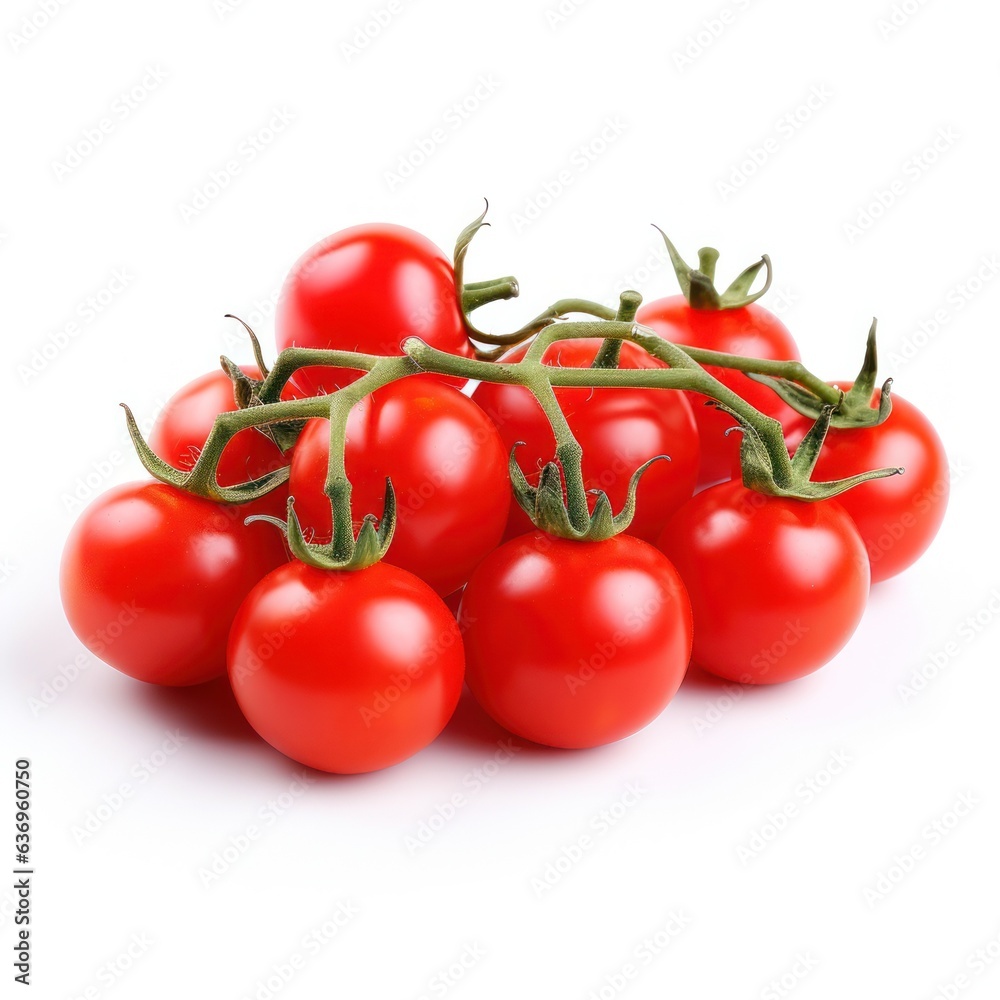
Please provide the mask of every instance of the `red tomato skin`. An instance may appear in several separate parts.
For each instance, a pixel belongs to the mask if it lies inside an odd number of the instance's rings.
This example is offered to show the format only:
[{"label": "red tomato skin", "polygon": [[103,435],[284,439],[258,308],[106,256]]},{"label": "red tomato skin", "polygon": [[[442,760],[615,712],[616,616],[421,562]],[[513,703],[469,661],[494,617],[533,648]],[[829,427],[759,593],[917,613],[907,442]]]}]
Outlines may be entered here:
[{"label": "red tomato skin", "polygon": [[[397,527],[385,561],[409,571],[426,581],[443,597],[463,585],[479,561],[501,541],[511,500],[506,454],[499,436],[486,415],[460,391],[424,376],[410,376],[373,393],[355,406],[348,419],[345,465],[353,487],[352,505],[357,527],[365,514],[383,515],[386,476],[391,476],[397,500]],[[317,418],[308,422],[293,451],[290,488],[302,527],[313,532],[316,541],[330,541],[331,507],[323,491],[329,452],[329,421]]]},{"label": "red tomato skin", "polygon": [[[830,429],[812,477],[818,481],[834,480],[882,467],[904,467],[904,474],[863,483],[836,497],[858,527],[870,560],[873,583],[889,579],[912,565],[932,543],[945,516],[950,489],[949,461],[943,445],[931,423],[918,408],[894,393],[891,415],[881,424],[870,428]],[[801,416],[788,435],[798,441],[810,425],[810,420]],[[851,382],[838,382],[846,392]]]},{"label": "red tomato skin", "polygon": [[465,634],[468,685],[481,706],[495,721],[520,737],[557,748],[587,748],[618,741],[640,730],[658,716],[679,687],[688,665],[692,639],[690,606],[678,573],[651,545],[625,534],[595,544],[569,541],[535,531],[503,544],[480,564],[466,588],[459,615]]},{"label": "red tomato skin", "polygon": [[259,579],[289,558],[279,531],[267,525],[243,525],[246,511],[236,506],[219,505],[158,482],[136,482],[115,487],[97,498],[81,515],[68,536],[61,564],[60,583],[63,606],[72,629],[93,653],[112,666],[138,680],[169,686],[195,685],[222,675],[226,667],[226,643],[230,625],[242,600]]},{"label": "red tomato skin", "polygon": [[[203,375],[184,386],[173,395],[157,418],[148,438],[149,445],[159,457],[178,470],[191,470],[200,455],[218,414],[237,411],[232,382],[225,372],[221,370]],[[223,451],[217,469],[217,480],[221,486],[230,486],[256,479],[288,464],[288,460],[273,441],[257,430],[249,428],[235,435]],[[244,505],[250,513],[263,513],[278,517],[285,517],[288,490],[286,486],[279,486],[260,499]],[[260,369],[252,364],[240,367],[250,378],[261,379]],[[295,398],[295,389],[289,385],[282,398]]]},{"label": "red tomato skin", "polygon": [[[653,301],[641,307],[635,319],[669,341],[687,346],[772,360],[800,360],[798,348],[791,334],[774,314],[755,303],[736,309],[702,310],[692,308],[682,294]],[[701,464],[698,479],[700,485],[707,485],[731,477],[735,454],[739,451],[740,435],[735,433],[726,436],[725,432],[736,424],[734,418],[706,403],[708,397],[698,393],[686,393],[692,404],[701,442]],[[785,422],[795,414],[774,392],[740,372],[706,365],[707,371],[763,413]]]},{"label": "red tomato skin", "polygon": [[[285,280],[276,309],[276,338],[279,351],[291,347],[346,350],[381,355],[401,355],[401,343],[412,335],[443,351],[471,359],[475,352],[466,332],[452,266],[445,254],[424,236],[408,228],[389,224],[365,224],[342,230],[314,245],[298,260]],[[310,367],[298,370],[296,381],[311,394],[330,392],[355,380],[361,373],[355,370]],[[465,381],[444,378],[449,383],[459,385]]]},{"label": "red tomato skin", "polygon": [[228,652],[229,676],[237,701],[249,722],[267,743],[296,761],[319,770],[349,775],[376,770],[401,762],[429,744],[447,724],[461,695],[464,667],[462,640],[455,618],[431,588],[407,572],[381,562],[361,571],[327,572],[293,560],[267,576],[248,594],[233,623]]},{"label": "red tomato skin", "polygon": [[714,675],[740,683],[759,684],[781,683],[807,675],[828,662],[847,642],[860,621],[869,594],[870,570],[861,538],[845,510],[835,501],[809,502],[764,496],[731,481],[702,490],[672,518],[658,544],[675,566],[688,589],[694,618],[692,662]]},{"label": "red tomato skin", "polygon": [[[683,394],[672,390],[556,387],[556,396],[583,451],[583,470],[587,489],[604,489],[616,514],[624,506],[630,477],[640,465],[656,455],[667,454],[671,461],[657,462],[646,471],[638,489],[636,513],[627,533],[653,543],[672,514],[691,496],[695,488],[699,459],[698,434],[691,408]],[[508,454],[518,441],[526,442],[517,452],[517,460],[531,483],[537,484],[542,466],[555,457],[555,440],[548,421],[536,399],[524,387],[482,382],[472,395],[498,428]],[[581,339],[556,342],[545,351],[544,361],[564,367],[589,367],[600,347],[601,340]],[[664,366],[634,344],[622,343],[620,367],[631,369],[656,369]],[[516,502],[511,504],[505,541],[531,531],[535,527]],[[504,361],[517,361],[524,357],[528,346],[521,346],[505,357]]]}]

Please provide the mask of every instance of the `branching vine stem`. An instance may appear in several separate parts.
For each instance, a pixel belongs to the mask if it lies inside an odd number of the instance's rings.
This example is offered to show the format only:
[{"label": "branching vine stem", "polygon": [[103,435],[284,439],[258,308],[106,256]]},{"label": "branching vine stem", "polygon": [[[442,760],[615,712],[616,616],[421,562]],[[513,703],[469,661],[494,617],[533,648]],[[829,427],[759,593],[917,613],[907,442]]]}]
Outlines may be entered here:
[{"label": "branching vine stem", "polygon": [[[764,493],[813,501],[834,495],[865,480],[895,474],[899,469],[876,470],[831,483],[814,483],[809,476],[841,394],[796,362],[753,359],[675,345],[633,319],[640,300],[636,293],[627,292],[617,312],[578,299],[557,301],[521,361],[509,362],[460,357],[437,350],[415,337],[403,342],[403,356],[384,357],[345,351],[290,348],[282,352],[262,381],[247,380],[239,387],[247,403],[239,410],[219,414],[194,467],[187,472],[170,467],[151,451],[126,406],[129,430],[143,464],[155,478],[206,497],[230,503],[246,503],[266,494],[288,478],[287,466],[251,482],[223,488],[215,475],[223,449],[236,434],[249,427],[289,426],[292,437],[308,418],[325,417],[329,419],[330,451],[324,491],[333,509],[333,536],[328,546],[306,542],[290,502],[287,527],[289,543],[297,557],[323,568],[360,569],[381,557],[391,540],[396,507],[392,484],[386,481],[386,506],[377,535],[370,511],[356,537],[351,507],[351,486],[344,463],[349,413],[362,399],[396,381],[421,372],[525,387],[537,400],[553,429],[556,464],[543,473],[540,488],[530,487],[512,460],[515,492],[522,507],[538,499],[537,512],[569,537],[595,540],[622,529],[631,517],[640,469],[633,478],[627,512],[612,518],[606,496],[591,510],[582,469],[582,450],[556,397],[557,387],[682,389],[699,392],[732,416],[743,434],[742,457],[746,484]],[[769,376],[796,383],[813,393],[823,408],[810,439],[809,455],[794,461],[787,450],[781,423],[759,411],[706,370],[703,364]],[[306,366],[337,367],[363,373],[332,394],[296,399],[280,398],[296,370]],[[565,368],[542,361],[549,346],[570,338],[601,339],[593,368]],[[631,369],[617,368],[621,343],[633,342],[666,367]],[[599,313],[603,318],[555,322],[553,317],[570,311]],[[235,378],[236,365],[224,358],[222,367]]]}]

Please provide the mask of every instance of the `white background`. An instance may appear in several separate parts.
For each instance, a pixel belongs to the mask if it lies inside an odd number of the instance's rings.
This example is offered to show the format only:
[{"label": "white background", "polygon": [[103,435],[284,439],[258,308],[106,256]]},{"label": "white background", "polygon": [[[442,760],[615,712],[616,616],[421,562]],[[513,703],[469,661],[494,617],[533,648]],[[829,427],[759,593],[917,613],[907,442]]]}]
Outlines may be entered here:
[{"label": "white background", "polygon": [[[998,253],[997,6],[980,0],[881,2],[569,2],[518,0],[489,7],[455,0],[307,1],[65,2],[45,24],[44,4],[14,0],[3,6],[0,81],[5,111],[0,213],[6,453],[0,602],[3,624],[2,768],[24,754],[34,761],[35,994],[44,997],[581,997],[618,995],[608,981],[634,963],[627,997],[994,997],[1000,987],[1000,963],[977,965],[977,948],[1000,954],[997,738],[996,416],[991,404],[999,281],[970,281]],[[349,780],[307,774],[256,739],[238,717],[224,688],[158,692],[86,656],[74,682],[56,681],[84,651],[63,620],[56,585],[59,550],[77,511],[72,494],[140,476],[117,403],[127,399],[145,423],[177,386],[214,366],[221,351],[250,360],[227,310],[243,315],[270,344],[273,302],[286,269],[310,243],[346,225],[377,219],[412,225],[446,248],[488,195],[493,223],[469,255],[471,279],[518,274],[523,297],[483,314],[496,329],[510,329],[558,296],[580,295],[612,302],[627,282],[652,299],[676,290],[648,222],[659,222],[690,257],[703,242],[720,247],[723,279],[769,251],[777,274],[768,301],[792,329],[811,368],[833,379],[855,374],[872,314],[879,316],[884,373],[935,421],[956,469],[951,509],[937,543],[914,569],[874,589],[868,614],[846,651],[816,675],[787,686],[738,692],[693,679],[649,729],[617,746],[574,754],[526,747],[493,764],[502,735],[467,704],[435,746],[390,771]],[[261,836],[208,886],[198,872],[255,824]],[[464,804],[415,855],[406,843],[457,792]],[[92,837],[73,833],[124,782],[132,793]],[[588,833],[593,845],[542,894],[532,884]],[[915,698],[899,693],[951,642],[958,651]],[[129,282],[90,323],[81,313],[119,269]],[[234,159],[240,171],[195,215],[183,210]],[[59,169],[103,117],[114,127],[77,165]],[[150,775],[141,765],[177,729],[184,743]],[[444,138],[407,178],[394,178],[436,128]],[[12,808],[3,807],[0,864],[13,863]],[[13,942],[10,889],[0,889],[4,956]],[[611,828],[598,829],[632,784],[643,791]],[[118,96],[136,86],[141,97],[123,118]],[[279,134],[260,133],[278,111],[291,120]],[[331,940],[338,906],[357,911]],[[55,680],[61,690],[51,704],[31,706]],[[950,812],[963,795],[976,804],[963,819]],[[794,812],[777,837],[768,817]],[[923,848],[905,876],[893,865]],[[366,22],[372,35],[363,49],[352,41]],[[164,79],[142,97],[149,69]],[[27,377],[36,349],[51,356]]]}]

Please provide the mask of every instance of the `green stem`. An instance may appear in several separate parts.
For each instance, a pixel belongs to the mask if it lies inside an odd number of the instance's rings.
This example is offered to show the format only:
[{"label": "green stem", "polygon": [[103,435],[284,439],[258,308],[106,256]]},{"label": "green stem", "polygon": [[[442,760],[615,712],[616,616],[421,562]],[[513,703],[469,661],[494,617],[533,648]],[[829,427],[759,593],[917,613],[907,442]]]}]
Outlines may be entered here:
[{"label": "green stem", "polygon": [[521,343],[542,329],[571,313],[578,313],[590,315],[607,320],[615,319],[616,311],[599,303],[583,299],[573,298],[559,299],[519,329],[507,334],[491,334],[469,327],[469,334],[472,339],[484,344],[493,345],[512,346]]},{"label": "green stem", "polygon": [[[622,339],[609,338],[604,340],[591,366],[596,369],[604,369],[617,368],[619,364]],[[631,322],[634,318],[642,301],[641,293],[631,290],[621,292],[619,307],[615,319],[619,322]]]},{"label": "green stem", "polygon": [[574,435],[567,419],[560,406],[552,386],[539,365],[535,370],[529,365],[523,385],[535,396],[547,417],[556,441],[556,455],[562,468],[566,486],[566,498],[570,521],[574,528],[581,531],[585,530],[590,518],[586,487],[582,473],[582,448]]},{"label": "green stem", "polygon": [[678,345],[687,356],[699,364],[730,369],[747,373],[762,374],[786,379],[796,382],[809,389],[825,403],[835,406],[840,399],[840,392],[811,372],[800,362],[752,358],[682,345]]},{"label": "green stem", "polygon": [[[217,482],[217,463],[230,440],[243,429],[328,417],[330,424],[330,456],[324,490],[331,503],[334,536],[329,547],[306,543],[292,511],[287,524],[290,547],[297,556],[325,568],[361,568],[379,559],[389,545],[395,520],[395,498],[387,480],[385,509],[377,534],[370,511],[356,539],[351,510],[351,486],[345,468],[346,427],[351,409],[365,396],[397,380],[422,371],[461,378],[522,386],[534,395],[552,427],[558,463],[547,466],[538,490],[539,510],[556,511],[557,530],[569,537],[605,537],[627,524],[631,511],[612,518],[606,496],[599,499],[591,516],[582,471],[582,451],[556,398],[556,386],[683,389],[702,393],[736,418],[743,431],[744,478],[748,485],[768,494],[814,500],[831,496],[865,480],[895,474],[899,469],[881,469],[829,483],[812,483],[807,452],[798,463],[789,456],[780,423],[760,412],[702,367],[703,363],[799,382],[827,402],[812,436],[818,450],[840,395],[796,362],[752,359],[683,347],[665,340],[632,319],[640,297],[625,292],[616,318],[551,323],[540,330],[521,361],[497,363],[449,355],[411,337],[403,345],[404,356],[382,357],[352,352],[292,348],[282,352],[247,406],[218,416],[192,471],[173,469],[150,450],[126,407],[129,430],[143,464],[154,477],[202,496],[230,503],[244,503],[263,495],[288,478],[287,466],[256,481],[223,488]],[[589,337],[605,341],[597,356],[610,360],[623,341],[634,342],[666,367],[624,370],[616,367],[566,368],[542,363],[546,349],[559,340]],[[298,368],[313,365],[349,368],[366,374],[329,395],[282,401],[280,392]],[[552,310],[592,308],[607,313],[606,308],[578,300],[561,300]],[[634,490],[641,468],[632,479],[629,502],[634,508]],[[532,490],[515,464],[511,466],[528,491]],[[562,504],[561,473],[565,488],[565,508]]]},{"label": "green stem", "polygon": [[516,277],[510,276],[492,281],[466,284],[462,290],[462,298],[461,305],[463,313],[467,314],[491,302],[516,298],[519,293],[519,287]]},{"label": "green stem", "polygon": [[281,394],[287,383],[297,370],[303,367],[317,366],[337,367],[370,371],[383,359],[379,356],[347,351],[298,348],[293,347],[285,350],[280,353],[267,376],[260,385],[259,396],[266,404],[280,401]]},{"label": "green stem", "polygon": [[[578,323],[565,323],[541,331],[532,344],[524,360],[538,362],[549,345],[560,339],[590,337],[629,339],[638,344],[652,356],[666,363],[671,369],[683,371],[689,376],[681,386],[675,386],[699,392],[715,400],[749,426],[758,434],[773,464],[775,478],[779,485],[786,485],[791,479],[791,464],[780,423],[759,411],[709,373],[680,347],[658,336],[653,330],[635,323],[587,321]],[[627,375],[619,371],[620,385],[634,385],[633,372],[628,370]]]},{"label": "green stem", "polygon": [[352,408],[366,396],[399,379],[416,373],[420,369],[410,357],[387,357],[377,359],[365,375],[327,397],[330,440],[327,475],[323,491],[331,502],[333,532],[332,539],[332,555],[335,560],[347,561],[351,556],[355,545],[354,525],[351,504],[352,487],[346,471],[345,458],[347,423]]}]

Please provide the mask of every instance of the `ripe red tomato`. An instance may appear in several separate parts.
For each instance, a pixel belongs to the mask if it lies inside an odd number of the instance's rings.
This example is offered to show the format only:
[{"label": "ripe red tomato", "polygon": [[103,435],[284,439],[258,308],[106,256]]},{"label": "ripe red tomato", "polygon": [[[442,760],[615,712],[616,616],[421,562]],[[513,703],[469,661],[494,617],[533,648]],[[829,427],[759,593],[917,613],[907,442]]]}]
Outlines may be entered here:
[{"label": "ripe red tomato", "polygon": [[[397,527],[385,561],[415,573],[444,597],[463,585],[480,560],[499,543],[506,523],[511,494],[505,449],[497,432],[485,414],[463,393],[426,376],[411,376],[386,386],[357,403],[348,419],[345,465],[353,487],[352,504],[358,527],[364,514],[382,515],[386,476],[391,477],[397,500]],[[323,491],[329,454],[329,422],[324,419],[310,420],[296,443],[292,460],[290,488],[303,529],[317,541],[329,541],[332,532],[330,503]]]},{"label": "ripe red tomato", "polygon": [[737,482],[726,482],[697,493],[669,522],[658,544],[676,567],[687,588],[694,616],[693,662],[714,675],[742,683],[767,684],[795,679],[822,667],[844,646],[859,624],[869,593],[870,570],[861,539],[847,512],[834,500],[811,502],[766,496],[747,489]]},{"label": "ripe red tomato", "polygon": [[[699,445],[694,416],[684,394],[672,390],[556,387],[555,394],[583,451],[583,470],[587,488],[605,490],[616,513],[625,502],[630,477],[640,465],[657,455],[666,454],[672,460],[654,464],[645,473],[638,488],[636,513],[627,533],[654,543],[667,520],[693,493],[697,477]],[[498,428],[507,452],[518,442],[525,442],[516,456],[530,483],[537,484],[541,467],[555,456],[555,440],[548,421],[536,399],[524,387],[482,382],[472,395]],[[589,367],[602,343],[595,339],[558,341],[547,349],[542,360],[565,367]],[[620,368],[636,369],[664,367],[635,344],[622,343]],[[512,503],[505,538],[511,539],[534,529],[530,520],[517,503]],[[528,350],[525,344],[507,355],[504,361],[519,361]]]},{"label": "ripe red tomato", "polygon": [[[880,426],[829,430],[812,477],[818,481],[838,479],[877,468],[896,466],[905,468],[904,474],[860,484],[836,498],[857,525],[869,556],[873,583],[895,576],[916,561],[936,536],[944,517],[950,489],[949,462],[942,443],[930,422],[916,407],[894,393],[891,414]],[[800,440],[810,422],[802,417],[788,435]],[[852,383],[836,383],[846,391]]]},{"label": "ripe red tomato", "polygon": [[536,530],[504,544],[488,556],[475,571],[463,595],[459,619],[464,624],[469,688],[491,718],[518,736],[554,747],[575,748],[593,747],[625,738],[650,723],[673,697],[685,673],[691,648],[691,611],[681,579],[669,561],[645,542],[624,534],[602,542],[586,543],[559,539]]},{"label": "ripe red tomato", "polygon": [[[401,342],[414,335],[437,349],[465,357],[475,355],[465,328],[452,265],[441,250],[419,233],[397,225],[367,224],[343,230],[314,245],[294,265],[283,286],[276,312],[276,335],[279,351],[292,346],[319,349],[338,349],[381,355],[401,355]],[[300,369],[295,378],[311,394],[331,391],[358,378],[359,371],[314,367]]]},{"label": "ripe red tomato", "polygon": [[135,482],[116,487],[96,499],[80,516],[68,537],[62,559],[60,581],[63,606],[73,631],[96,656],[135,679],[171,686],[198,684],[223,674],[226,666],[226,642],[231,622],[242,600],[259,579],[288,559],[280,533],[266,525],[244,525],[245,507],[220,505],[158,482]]},{"label": "ripe red tomato", "polygon": [[[692,347],[772,360],[799,360],[799,352],[791,334],[775,315],[755,303],[740,308],[711,310],[692,308],[682,294],[647,303],[639,309],[636,319],[669,341]],[[700,485],[710,484],[729,477],[740,440],[738,433],[727,436],[725,432],[735,424],[734,418],[712,406],[706,405],[707,396],[689,392],[701,441]],[[711,374],[762,412],[782,421],[791,419],[795,412],[767,387],[736,371],[706,366]]]},{"label": "ripe red tomato", "polygon": [[[162,459],[175,468],[189,470],[195,465],[218,414],[237,411],[232,382],[225,372],[219,370],[202,376],[185,385],[172,396],[155,422],[148,439],[149,446]],[[257,429],[247,428],[232,438],[221,455],[217,470],[219,485],[228,486],[259,478],[287,464],[288,460],[273,441]],[[286,486],[279,486],[258,500],[244,505],[248,513],[264,513],[279,517],[285,516],[288,491]],[[261,379],[260,369],[253,365],[243,365],[241,370],[252,379]],[[296,390],[290,383],[281,396],[295,399]]]},{"label": "ripe red tomato", "polygon": [[326,572],[293,560],[266,577],[250,592],[233,623],[228,651],[229,677],[237,700],[248,721],[267,742],[296,761],[321,770],[339,773],[357,773],[380,769],[402,761],[427,745],[440,733],[456,708],[462,688],[464,661],[461,635],[454,617],[433,590],[410,573],[382,563],[354,572]]}]

